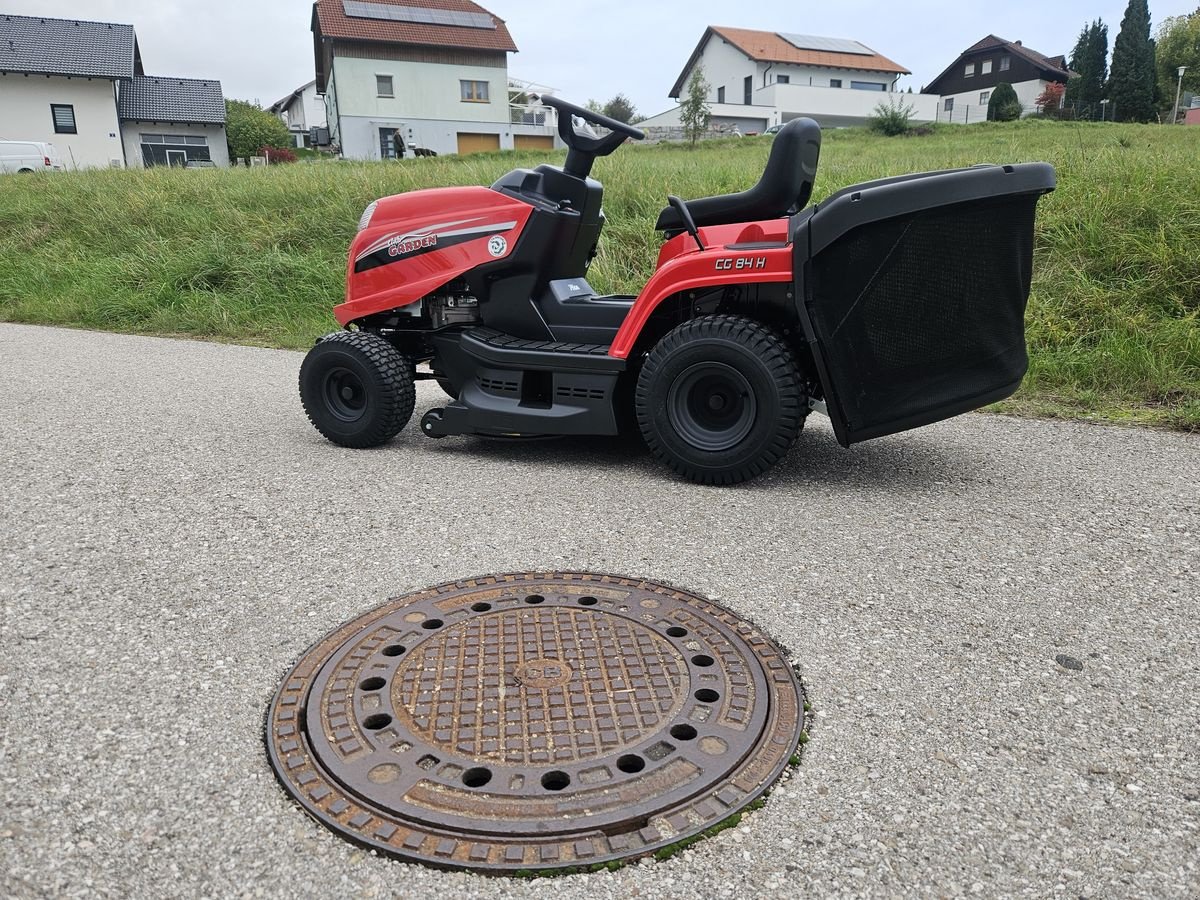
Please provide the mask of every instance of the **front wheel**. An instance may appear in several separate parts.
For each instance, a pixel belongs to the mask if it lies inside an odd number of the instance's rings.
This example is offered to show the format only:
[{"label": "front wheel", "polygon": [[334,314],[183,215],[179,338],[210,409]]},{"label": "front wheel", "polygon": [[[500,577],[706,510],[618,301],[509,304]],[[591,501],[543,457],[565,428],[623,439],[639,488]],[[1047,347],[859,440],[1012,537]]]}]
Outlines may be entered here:
[{"label": "front wheel", "polygon": [[714,315],[687,321],[663,337],[649,354],[639,376],[635,396],[635,409],[641,433],[653,454],[685,479],[706,484],[734,484],[756,477],[779,461],[794,443],[809,410],[802,377],[790,348],[772,328],[751,319],[726,315]]},{"label": "front wheel", "polygon": [[321,340],[306,356],[300,369],[299,386],[302,403],[308,418],[321,434],[334,443],[351,448],[366,448],[384,443],[401,431],[411,417],[416,402],[412,362],[378,334],[359,331],[334,333]]}]

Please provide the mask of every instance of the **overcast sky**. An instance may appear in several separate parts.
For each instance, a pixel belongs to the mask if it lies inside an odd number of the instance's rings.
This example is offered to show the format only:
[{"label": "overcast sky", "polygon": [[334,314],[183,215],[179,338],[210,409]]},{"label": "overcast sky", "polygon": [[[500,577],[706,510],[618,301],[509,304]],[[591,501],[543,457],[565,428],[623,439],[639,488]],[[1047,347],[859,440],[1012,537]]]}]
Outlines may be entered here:
[{"label": "overcast sky", "polygon": [[[1058,0],[1007,0],[1003,3],[889,2],[850,0],[826,3],[764,4],[758,8],[713,0],[666,2],[650,0],[483,0],[482,6],[506,21],[520,51],[510,57],[509,75],[557,88],[563,98],[582,103],[592,97],[602,102],[620,92],[628,96],[643,115],[653,115],[675,105],[666,95],[708,24],[855,39],[914,72],[899,84],[919,90],[951,63],[963,49],[990,33],[1018,41],[1046,55],[1069,54],[1082,27],[1096,16],[1108,24],[1111,50],[1127,0]],[[310,3],[305,0],[0,0],[0,12],[125,23],[135,26],[146,73],[220,79],[226,98],[255,99],[267,106],[314,77]],[[1149,0],[1154,29],[1164,17],[1192,12],[1197,0]]]}]

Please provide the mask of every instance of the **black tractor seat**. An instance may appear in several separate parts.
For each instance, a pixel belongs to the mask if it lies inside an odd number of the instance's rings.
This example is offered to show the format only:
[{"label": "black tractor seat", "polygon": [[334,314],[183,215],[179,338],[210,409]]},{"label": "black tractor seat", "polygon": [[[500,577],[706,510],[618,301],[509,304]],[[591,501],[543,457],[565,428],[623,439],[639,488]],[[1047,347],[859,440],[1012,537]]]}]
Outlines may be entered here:
[{"label": "black tractor seat", "polygon": [[[686,206],[697,227],[731,224],[778,218],[800,211],[806,206],[811,195],[818,167],[821,141],[821,127],[810,118],[798,118],[790,121],[775,135],[768,160],[761,178],[755,186],[743,192],[686,201]],[[655,229],[671,232],[684,231],[684,224],[676,210],[669,206],[661,212]]]}]

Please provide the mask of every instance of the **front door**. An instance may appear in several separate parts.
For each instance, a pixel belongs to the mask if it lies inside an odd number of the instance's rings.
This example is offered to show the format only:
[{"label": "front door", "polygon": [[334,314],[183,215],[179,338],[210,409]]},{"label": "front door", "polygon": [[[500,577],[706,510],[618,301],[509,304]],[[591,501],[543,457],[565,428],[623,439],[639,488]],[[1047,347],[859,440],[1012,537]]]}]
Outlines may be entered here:
[{"label": "front door", "polygon": [[182,150],[174,150],[166,149],[167,164],[171,167],[185,167],[187,162],[187,152]]}]

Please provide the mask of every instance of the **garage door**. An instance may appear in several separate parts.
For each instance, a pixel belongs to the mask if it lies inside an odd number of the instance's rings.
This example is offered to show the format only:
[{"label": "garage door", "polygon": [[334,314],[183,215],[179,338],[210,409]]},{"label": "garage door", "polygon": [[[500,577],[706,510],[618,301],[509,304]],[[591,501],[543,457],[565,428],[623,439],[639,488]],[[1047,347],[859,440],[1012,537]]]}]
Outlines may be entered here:
[{"label": "garage door", "polygon": [[548,135],[521,135],[519,134],[514,136],[514,147],[518,150],[528,150],[539,149],[552,150],[554,146],[553,137]]},{"label": "garage door", "polygon": [[465,133],[457,133],[458,154],[465,154],[498,151],[500,147],[499,134]]}]

